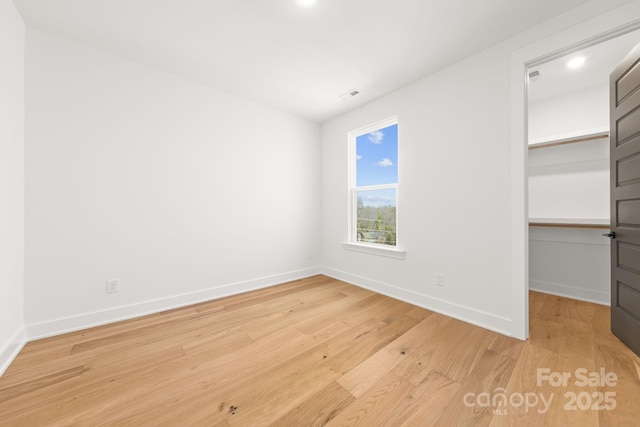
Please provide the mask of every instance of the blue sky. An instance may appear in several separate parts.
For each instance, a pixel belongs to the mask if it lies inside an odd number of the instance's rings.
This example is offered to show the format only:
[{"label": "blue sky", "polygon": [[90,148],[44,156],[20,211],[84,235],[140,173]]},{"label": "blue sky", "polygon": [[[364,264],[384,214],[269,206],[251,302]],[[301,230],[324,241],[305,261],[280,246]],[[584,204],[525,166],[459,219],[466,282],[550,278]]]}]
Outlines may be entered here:
[{"label": "blue sky", "polygon": [[[365,186],[387,184],[394,184],[398,182],[398,161],[397,157],[398,147],[398,131],[397,124],[360,136],[356,138],[356,186],[360,187]],[[364,201],[365,206],[396,206],[396,198],[395,189],[386,189],[384,190],[376,190],[360,191],[357,196]]]},{"label": "blue sky", "polygon": [[366,134],[356,137],[356,186],[360,187],[365,186],[385,184],[393,184],[398,182],[398,162],[397,158],[398,144],[398,137],[397,124]]}]

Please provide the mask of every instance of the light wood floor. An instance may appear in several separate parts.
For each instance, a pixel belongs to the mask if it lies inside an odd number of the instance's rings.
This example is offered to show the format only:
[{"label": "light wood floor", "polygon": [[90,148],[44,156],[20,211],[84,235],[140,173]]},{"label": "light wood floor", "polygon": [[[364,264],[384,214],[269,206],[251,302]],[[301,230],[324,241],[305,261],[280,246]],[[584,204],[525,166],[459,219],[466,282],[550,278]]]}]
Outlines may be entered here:
[{"label": "light wood floor", "polygon": [[[322,276],[283,285],[119,323],[28,343],[0,381],[0,426],[47,426],[51,425],[208,426],[426,426],[475,425],[506,426],[640,426],[640,360],[609,332],[609,308],[531,292],[531,339],[525,343]],[[576,370],[582,368],[588,373],[604,371],[617,374],[616,384],[579,386]],[[549,373],[570,373],[568,384],[554,387],[547,381],[537,384],[537,368],[547,368]],[[541,402],[534,406],[534,395],[550,401],[547,411]],[[571,410],[571,392],[576,394],[575,410]],[[507,398],[507,403],[495,398],[501,394]],[[521,399],[531,402],[528,411]]]}]

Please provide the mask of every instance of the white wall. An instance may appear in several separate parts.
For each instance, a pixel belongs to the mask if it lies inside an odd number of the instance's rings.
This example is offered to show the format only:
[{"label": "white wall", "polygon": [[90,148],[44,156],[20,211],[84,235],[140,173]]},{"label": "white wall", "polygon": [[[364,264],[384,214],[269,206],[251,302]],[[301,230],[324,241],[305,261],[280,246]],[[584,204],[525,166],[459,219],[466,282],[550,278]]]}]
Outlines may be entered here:
[{"label": "white wall", "polygon": [[529,218],[567,218],[608,219],[610,215],[609,162],[609,139],[605,138],[584,142],[529,150]]},{"label": "white wall", "polygon": [[[320,199],[319,194],[319,126],[306,121],[76,43],[29,29],[27,33],[26,72],[26,246],[25,253],[26,319],[28,335],[33,338],[208,299],[314,274],[319,264]],[[120,293],[105,294],[105,280],[119,279]]]},{"label": "white wall", "polygon": [[[611,3],[594,1],[574,10],[327,123],[322,128],[323,261],[327,274],[523,339],[527,333],[526,317],[527,263],[525,140],[523,110],[525,63],[519,58],[530,53],[525,47],[579,24],[581,34],[599,30],[587,21],[614,7]],[[406,260],[391,259],[344,250],[340,244],[347,239],[347,132],[394,114],[398,114],[400,138],[399,240],[406,251]],[[445,274],[445,287],[435,287],[435,273]],[[513,91],[520,91],[520,106],[515,109]],[[616,15],[617,21],[632,16],[623,12]],[[547,53],[571,44],[567,43],[542,52]],[[606,29],[614,28],[606,20],[602,26]],[[570,39],[562,33],[560,40]]]},{"label": "white wall", "polygon": [[0,376],[24,343],[24,304],[23,300],[24,284],[23,276],[24,268],[24,73],[25,27],[11,0],[0,0],[0,236]]},{"label": "white wall", "polygon": [[594,229],[531,227],[529,235],[529,271],[530,275],[529,286],[533,290],[606,305],[610,305],[610,283],[611,279],[610,252],[610,240],[600,235],[607,230]]},{"label": "white wall", "polygon": [[[509,54],[499,46],[472,57],[325,124],[322,129],[323,157],[323,261],[328,274],[506,333],[510,333],[510,308],[503,297],[509,293],[509,230],[507,225],[509,209],[509,184],[508,177],[509,155]],[[399,184],[398,197],[399,245],[406,250],[406,259],[398,260],[344,250],[340,244],[347,240],[347,132],[395,114],[399,117]],[[445,274],[445,287],[435,287],[435,273]]]},{"label": "white wall", "polygon": [[528,107],[529,121],[529,144],[533,144],[578,135],[582,135],[592,132],[607,131],[609,123],[609,95],[608,82],[603,84],[590,87],[583,90],[563,94],[559,96],[530,103]]},{"label": "white wall", "polygon": [[[529,218],[576,218],[609,219],[609,139],[599,139],[591,141],[529,150],[528,155],[529,195]],[[579,91],[571,92],[528,104],[528,115],[529,144],[608,131],[609,125],[609,90],[606,84],[589,87]]]}]

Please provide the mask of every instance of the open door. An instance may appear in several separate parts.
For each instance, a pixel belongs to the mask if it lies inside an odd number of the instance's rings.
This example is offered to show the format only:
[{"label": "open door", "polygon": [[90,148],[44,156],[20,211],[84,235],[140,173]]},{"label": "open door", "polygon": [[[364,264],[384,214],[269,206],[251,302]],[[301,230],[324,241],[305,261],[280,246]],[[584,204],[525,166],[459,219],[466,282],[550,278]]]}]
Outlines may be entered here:
[{"label": "open door", "polygon": [[638,45],[612,73],[610,79],[610,140],[611,200],[611,232],[607,236],[611,238],[611,327],[613,333],[638,355],[640,355],[640,45]]}]

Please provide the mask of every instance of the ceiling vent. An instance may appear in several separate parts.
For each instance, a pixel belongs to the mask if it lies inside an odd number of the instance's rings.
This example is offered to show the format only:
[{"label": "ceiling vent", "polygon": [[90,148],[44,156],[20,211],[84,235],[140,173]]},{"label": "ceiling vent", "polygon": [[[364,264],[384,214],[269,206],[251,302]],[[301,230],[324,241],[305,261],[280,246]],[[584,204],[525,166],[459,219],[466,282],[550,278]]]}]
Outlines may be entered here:
[{"label": "ceiling vent", "polygon": [[532,82],[542,79],[543,76],[541,68],[537,70],[532,70],[528,72],[529,81]]},{"label": "ceiling vent", "polygon": [[353,89],[349,91],[341,95],[340,94],[340,99],[345,100],[353,97],[359,94],[360,93],[357,89]]}]

